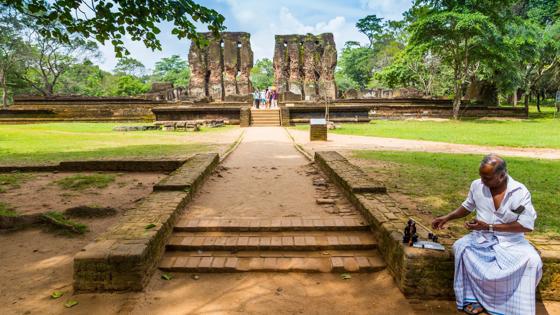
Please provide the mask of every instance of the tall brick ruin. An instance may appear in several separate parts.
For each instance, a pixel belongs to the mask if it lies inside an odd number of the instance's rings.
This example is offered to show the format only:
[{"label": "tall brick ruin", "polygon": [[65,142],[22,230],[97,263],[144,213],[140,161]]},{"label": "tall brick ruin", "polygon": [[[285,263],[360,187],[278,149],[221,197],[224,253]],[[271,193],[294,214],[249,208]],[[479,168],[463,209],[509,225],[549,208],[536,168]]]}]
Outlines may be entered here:
[{"label": "tall brick ruin", "polygon": [[189,85],[189,96],[195,98],[203,98],[207,97],[213,101],[230,101],[245,100],[249,99],[251,91],[250,72],[253,66],[253,54],[250,44],[250,34],[243,32],[225,32],[220,34],[220,38],[216,38],[210,33],[200,33],[209,40],[209,45],[200,47],[193,43],[191,45],[188,58],[191,71],[191,77]]},{"label": "tall brick ruin", "polygon": [[332,33],[325,33],[316,36],[312,34],[302,35],[275,35],[275,48],[273,64],[275,76],[275,80],[279,93],[289,95],[293,99],[310,100],[327,99],[325,98],[336,99],[336,86],[334,76],[337,60],[337,53],[333,35]]}]

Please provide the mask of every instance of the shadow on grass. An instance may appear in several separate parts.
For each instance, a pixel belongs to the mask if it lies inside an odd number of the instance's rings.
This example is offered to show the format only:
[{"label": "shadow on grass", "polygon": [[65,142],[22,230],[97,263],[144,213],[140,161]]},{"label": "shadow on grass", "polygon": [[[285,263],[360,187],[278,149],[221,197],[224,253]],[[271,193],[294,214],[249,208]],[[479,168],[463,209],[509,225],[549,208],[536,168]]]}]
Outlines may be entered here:
[{"label": "shadow on grass", "polygon": [[213,151],[217,149],[217,145],[196,143],[198,144],[179,144],[151,145],[133,145],[78,151],[70,151],[58,152],[50,151],[44,152],[13,153],[8,150],[4,150],[0,151],[0,165],[21,165],[44,164],[55,164],[62,161],[79,160],[127,159],[129,158],[150,159],[161,159],[169,157],[182,157],[196,153]]}]

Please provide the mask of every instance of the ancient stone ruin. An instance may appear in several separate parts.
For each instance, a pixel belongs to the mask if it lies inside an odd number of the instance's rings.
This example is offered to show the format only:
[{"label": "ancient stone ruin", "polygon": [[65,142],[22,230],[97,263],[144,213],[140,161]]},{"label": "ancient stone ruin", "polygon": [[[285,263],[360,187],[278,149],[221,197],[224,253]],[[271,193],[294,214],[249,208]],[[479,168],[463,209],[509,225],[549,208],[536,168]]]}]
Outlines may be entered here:
[{"label": "ancient stone ruin", "polygon": [[220,37],[216,38],[210,33],[202,33],[209,41],[209,45],[199,47],[195,43],[191,44],[188,58],[191,71],[191,77],[189,87],[189,96],[193,98],[207,98],[213,101],[243,101],[250,100],[249,95],[251,93],[250,72],[253,66],[253,54],[250,44],[250,34],[243,32],[225,32],[220,34]]},{"label": "ancient stone ruin", "polygon": [[336,99],[336,86],[334,77],[334,73],[337,61],[337,53],[333,35],[332,33],[325,33],[316,36],[312,34],[302,35],[275,35],[275,49],[273,62],[275,74],[275,80],[279,93],[284,96],[284,100],[308,100],[312,101],[320,99]]}]

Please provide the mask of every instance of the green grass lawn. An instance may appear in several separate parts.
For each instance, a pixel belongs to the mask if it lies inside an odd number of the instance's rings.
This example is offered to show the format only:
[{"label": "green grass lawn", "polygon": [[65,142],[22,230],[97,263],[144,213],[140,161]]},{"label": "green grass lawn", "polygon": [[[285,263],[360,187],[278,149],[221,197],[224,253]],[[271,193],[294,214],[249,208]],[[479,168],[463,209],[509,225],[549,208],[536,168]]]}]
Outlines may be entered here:
[{"label": "green grass lawn", "polygon": [[[482,156],[475,155],[429,153],[417,153],[378,151],[354,151],[354,157],[368,161],[372,161],[372,167],[366,168],[368,172],[381,175],[389,190],[397,189],[406,195],[410,196],[435,216],[445,214],[459,206],[466,197],[471,181],[478,178],[478,167]],[[560,161],[554,160],[542,160],[518,158],[507,158],[509,173],[513,178],[526,185],[532,194],[533,203],[538,214],[536,233],[553,233],[560,236],[560,217],[558,213],[560,206]],[[382,161],[385,167],[374,166],[377,161]]]},{"label": "green grass lawn", "polygon": [[[117,125],[134,125],[138,123],[47,123],[45,124],[8,125],[0,125],[0,164],[5,165],[17,164],[54,163],[65,160],[142,157],[143,158],[162,158],[168,156],[182,156],[196,152],[208,151],[214,148],[213,144],[199,142],[196,138],[199,133],[189,132],[148,131],[128,132],[115,132],[111,130]],[[221,132],[236,127],[226,126],[219,128],[203,128],[200,133]]]},{"label": "green grass lawn", "polygon": [[[329,132],[337,134],[369,136],[434,141],[452,143],[497,146],[546,148],[560,148],[560,118],[552,118],[554,107],[542,107],[544,113],[536,113],[536,109],[532,107],[529,120],[470,120],[454,121],[450,120],[440,121],[402,120],[397,121],[375,120],[368,124],[342,123],[340,128]],[[300,125],[295,129],[308,130],[308,125]]]}]

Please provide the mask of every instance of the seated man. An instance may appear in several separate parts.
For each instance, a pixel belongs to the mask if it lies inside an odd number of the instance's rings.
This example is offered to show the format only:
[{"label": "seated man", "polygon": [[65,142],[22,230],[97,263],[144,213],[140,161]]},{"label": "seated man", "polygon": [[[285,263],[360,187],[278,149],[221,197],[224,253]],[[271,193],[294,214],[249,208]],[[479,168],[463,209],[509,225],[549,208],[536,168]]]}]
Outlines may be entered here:
[{"label": "seated man", "polygon": [[466,216],[476,209],[476,219],[465,223],[466,228],[473,231],[456,241],[453,247],[455,258],[455,266],[454,285],[457,307],[469,314],[478,314],[485,311],[491,314],[524,315],[535,314],[535,299],[536,287],[542,275],[542,262],[539,255],[533,247],[524,237],[524,232],[533,231],[536,213],[531,202],[531,195],[525,186],[511,178],[507,173],[506,162],[498,156],[490,154],[484,157],[479,168],[480,178],[472,182],[467,198],[460,207],[446,215],[436,218],[432,223],[433,229],[441,229],[448,221]]}]

